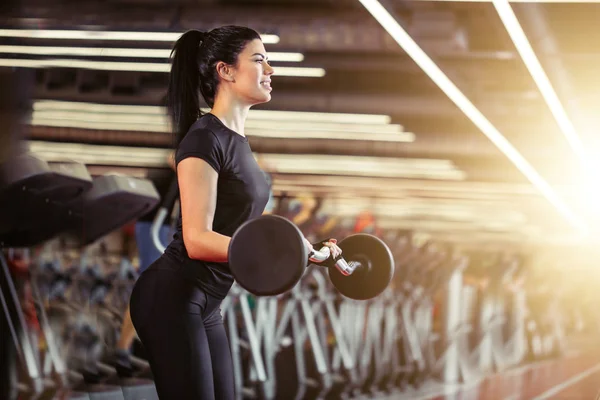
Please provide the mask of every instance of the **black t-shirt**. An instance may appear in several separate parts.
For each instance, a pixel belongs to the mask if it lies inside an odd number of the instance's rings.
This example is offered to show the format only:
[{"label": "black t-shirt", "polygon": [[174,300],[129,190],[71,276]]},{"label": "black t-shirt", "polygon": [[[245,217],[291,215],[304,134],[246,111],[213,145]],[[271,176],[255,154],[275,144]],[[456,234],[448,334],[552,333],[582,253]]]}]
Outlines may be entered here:
[{"label": "black t-shirt", "polygon": [[[256,161],[246,138],[229,129],[214,114],[205,114],[190,129],[179,145],[175,159],[177,164],[188,157],[196,157],[205,160],[219,175],[218,179],[216,209],[213,221],[213,231],[229,237],[245,222],[261,215],[269,199],[270,186]],[[177,231],[165,254],[183,265],[183,271],[186,276],[194,279],[201,288],[215,297],[225,298],[234,280],[227,263],[216,263],[190,259],[185,248],[182,233],[181,215],[177,224]]]}]

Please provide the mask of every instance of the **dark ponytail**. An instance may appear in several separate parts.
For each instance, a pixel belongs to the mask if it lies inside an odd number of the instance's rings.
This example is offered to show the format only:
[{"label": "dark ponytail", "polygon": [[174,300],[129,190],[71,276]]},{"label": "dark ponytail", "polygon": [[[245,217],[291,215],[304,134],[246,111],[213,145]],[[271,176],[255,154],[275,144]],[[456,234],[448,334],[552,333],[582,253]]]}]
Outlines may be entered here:
[{"label": "dark ponytail", "polygon": [[169,115],[174,133],[175,147],[177,147],[189,129],[199,116],[200,109],[199,96],[199,85],[198,54],[200,45],[206,35],[204,33],[196,30],[190,30],[185,33],[177,40],[171,53],[172,63],[167,94],[167,104]]},{"label": "dark ponytail", "polygon": [[220,61],[230,65],[236,65],[239,53],[243,50],[247,43],[255,39],[260,39],[260,35],[255,31],[249,28],[236,26],[224,26],[205,33],[195,30],[186,31],[177,41],[171,54],[172,63],[167,94],[167,106],[173,129],[176,148],[193,124],[201,115],[200,108],[199,93],[201,93],[207,105],[213,107],[219,82],[216,65]]}]

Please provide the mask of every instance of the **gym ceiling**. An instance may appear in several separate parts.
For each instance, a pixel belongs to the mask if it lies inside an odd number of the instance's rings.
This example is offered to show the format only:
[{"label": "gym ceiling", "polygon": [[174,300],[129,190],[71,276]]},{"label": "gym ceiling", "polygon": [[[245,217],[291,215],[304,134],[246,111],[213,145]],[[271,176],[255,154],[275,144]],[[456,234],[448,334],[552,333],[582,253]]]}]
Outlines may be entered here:
[{"label": "gym ceiling", "polygon": [[[599,91],[600,30],[596,29],[600,8],[596,3],[557,3],[413,1],[380,1],[387,12],[431,59],[476,111],[465,112],[433,80],[414,59],[419,50],[409,51],[382,26],[371,0],[108,0],[100,1],[26,0],[20,17],[1,20],[0,66],[42,66],[35,72],[34,109],[28,134],[30,148],[54,162],[70,158],[85,162],[95,174],[114,171],[143,176],[148,168],[165,168],[162,155],[171,141],[161,113],[166,87],[170,41],[159,36],[114,40],[101,36],[49,38],[57,30],[160,32],[181,32],[191,28],[206,30],[225,24],[247,25],[266,35],[265,43],[276,71],[272,101],[254,110],[309,112],[318,114],[254,113],[248,130],[251,145],[267,169],[274,173],[274,193],[294,195],[310,192],[327,197],[325,210],[350,216],[365,208],[374,211],[383,227],[415,230],[446,240],[477,245],[563,245],[593,243],[598,212],[594,195],[600,192],[597,166],[600,150],[596,131],[600,118],[594,107]],[[521,28],[543,70],[531,74],[500,16],[501,11],[516,38]],[[549,95],[544,97],[534,77],[551,82]],[[353,113],[340,123],[330,114]],[[560,100],[551,111],[552,92]],[[484,121],[472,122],[473,115],[483,116]],[[517,26],[510,25],[510,16],[516,16]]]}]

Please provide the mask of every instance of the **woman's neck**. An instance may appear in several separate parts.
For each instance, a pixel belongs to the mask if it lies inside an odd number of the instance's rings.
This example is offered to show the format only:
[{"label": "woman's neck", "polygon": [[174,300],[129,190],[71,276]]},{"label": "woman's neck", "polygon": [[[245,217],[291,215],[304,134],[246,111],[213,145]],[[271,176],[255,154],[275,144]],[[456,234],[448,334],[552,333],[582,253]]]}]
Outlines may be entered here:
[{"label": "woman's neck", "polygon": [[245,123],[250,107],[234,101],[216,101],[210,113],[214,115],[228,128],[242,136],[245,136]]}]

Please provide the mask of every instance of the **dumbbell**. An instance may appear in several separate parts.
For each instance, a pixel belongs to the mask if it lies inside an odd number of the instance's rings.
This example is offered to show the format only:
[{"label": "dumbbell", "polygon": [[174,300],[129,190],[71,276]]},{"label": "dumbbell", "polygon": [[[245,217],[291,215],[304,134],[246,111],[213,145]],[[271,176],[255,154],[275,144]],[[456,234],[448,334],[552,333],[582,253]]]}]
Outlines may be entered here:
[{"label": "dumbbell", "polygon": [[[229,247],[229,267],[238,284],[252,294],[259,296],[271,296],[281,294],[293,288],[302,277],[307,267],[311,264],[302,233],[298,227],[290,221],[282,217],[274,215],[266,215],[246,222],[240,226],[233,235]],[[394,274],[394,261],[390,249],[381,239],[369,234],[353,234],[338,242],[343,254],[334,264],[327,267],[331,282],[341,294],[351,299],[364,300],[376,297],[389,285]],[[329,257],[328,248],[324,248],[315,252],[311,259],[325,259]]]}]

